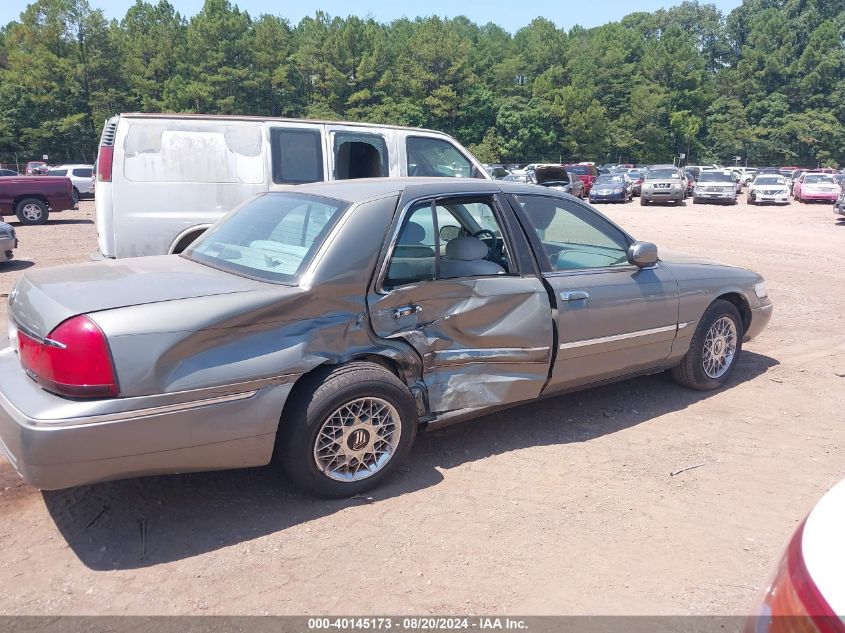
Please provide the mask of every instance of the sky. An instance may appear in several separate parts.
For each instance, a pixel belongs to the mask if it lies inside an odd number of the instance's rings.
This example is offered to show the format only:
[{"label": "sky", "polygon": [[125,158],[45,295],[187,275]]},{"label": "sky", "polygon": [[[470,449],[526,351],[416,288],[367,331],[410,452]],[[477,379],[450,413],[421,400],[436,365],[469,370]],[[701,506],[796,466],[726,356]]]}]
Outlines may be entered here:
[{"label": "sky", "polygon": [[[677,5],[682,2],[667,0],[597,0],[591,2],[556,1],[522,3],[517,0],[428,0],[424,3],[404,0],[369,0],[357,3],[346,0],[299,0],[295,3],[269,0],[231,0],[254,17],[264,13],[285,17],[294,25],[304,17],[321,10],[332,16],[356,15],[362,17],[371,16],[382,23],[405,17],[413,18],[434,15],[449,17],[464,15],[477,24],[493,22],[512,32],[528,24],[533,18],[541,16],[551,20],[558,26],[568,30],[577,24],[589,28],[617,20],[634,11],[652,11]],[[135,0],[89,0],[91,7],[103,9],[107,18],[121,19]],[[16,20],[30,2],[26,0],[0,0],[0,26]],[[169,0],[183,16],[190,17],[201,9],[203,0]],[[708,0],[725,14],[741,4],[741,0]]]}]

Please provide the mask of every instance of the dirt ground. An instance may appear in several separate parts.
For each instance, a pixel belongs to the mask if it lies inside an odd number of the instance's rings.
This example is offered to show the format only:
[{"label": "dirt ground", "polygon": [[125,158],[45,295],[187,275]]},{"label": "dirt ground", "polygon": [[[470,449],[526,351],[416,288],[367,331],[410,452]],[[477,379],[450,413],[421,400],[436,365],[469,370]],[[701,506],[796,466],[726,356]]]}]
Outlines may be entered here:
[{"label": "dirt ground", "polygon": [[[699,394],[674,385],[664,376],[651,376],[528,405],[419,437],[408,467],[368,499],[327,502],[300,496],[271,469],[137,479],[44,494],[23,484],[0,457],[0,613],[5,614],[655,614],[744,614],[770,573],[789,535],[822,493],[845,475],[845,370],[844,223],[837,223],[829,205],[790,204],[787,208],[696,205],[644,208],[635,203],[600,208],[642,240],[757,270],[765,276],[776,311],[768,330],[747,346],[729,389]],[[63,213],[47,226],[20,227],[18,261],[0,267],[0,294],[7,294],[21,270],[86,260],[95,249],[92,202],[82,202],[80,211]],[[670,472],[702,464],[673,477]]]}]

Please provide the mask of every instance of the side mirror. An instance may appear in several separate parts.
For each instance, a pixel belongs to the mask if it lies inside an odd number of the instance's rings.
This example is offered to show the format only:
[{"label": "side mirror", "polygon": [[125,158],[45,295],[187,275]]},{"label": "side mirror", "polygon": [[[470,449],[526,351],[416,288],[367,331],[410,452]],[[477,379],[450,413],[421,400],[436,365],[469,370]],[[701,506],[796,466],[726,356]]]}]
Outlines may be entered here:
[{"label": "side mirror", "polygon": [[652,243],[639,241],[632,244],[628,249],[627,254],[628,262],[636,266],[641,268],[655,264],[658,260],[658,253],[656,245]]},{"label": "side mirror", "polygon": [[451,225],[446,225],[441,227],[439,232],[442,240],[447,242],[455,239],[460,236],[461,229],[457,226]]}]

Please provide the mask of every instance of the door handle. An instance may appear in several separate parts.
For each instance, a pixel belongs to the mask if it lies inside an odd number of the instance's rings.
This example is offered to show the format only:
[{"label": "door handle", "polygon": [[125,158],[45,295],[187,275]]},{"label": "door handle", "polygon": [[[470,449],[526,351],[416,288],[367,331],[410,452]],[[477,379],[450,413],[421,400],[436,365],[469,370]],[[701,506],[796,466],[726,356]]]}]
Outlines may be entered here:
[{"label": "door handle", "polygon": [[584,291],[565,291],[560,294],[562,300],[567,301],[572,301],[585,300],[589,298],[589,294]]},{"label": "door handle", "polygon": [[409,306],[404,306],[394,309],[393,314],[393,318],[397,320],[401,318],[406,316],[410,316],[418,313],[422,311],[422,307],[418,305],[407,305]]}]

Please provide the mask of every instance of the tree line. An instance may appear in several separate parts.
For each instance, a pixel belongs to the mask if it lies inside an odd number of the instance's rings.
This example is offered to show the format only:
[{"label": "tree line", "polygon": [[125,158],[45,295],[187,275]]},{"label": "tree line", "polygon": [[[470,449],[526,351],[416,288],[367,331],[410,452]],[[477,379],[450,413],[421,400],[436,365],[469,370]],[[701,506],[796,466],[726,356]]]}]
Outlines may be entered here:
[{"label": "tree line", "polygon": [[47,153],[52,161],[93,160],[104,118],[123,111],[170,111],[354,120],[434,128],[452,134],[483,161],[568,160],[667,162],[682,152],[696,163],[741,159],[749,164],[845,164],[845,0],[748,0],[725,16],[713,5],[691,1],[654,13],[637,12],[597,28],[558,29],[549,19],[539,18],[512,34],[497,24],[477,25],[465,17],[401,19],[386,24],[358,17],[331,17],[320,11],[294,25],[278,15],[251,16],[227,0],[206,0],[201,12],[187,19],[165,0],[154,3],[138,0],[120,20],[109,20],[85,0],[38,0],[0,31],[0,162],[35,159]]}]

